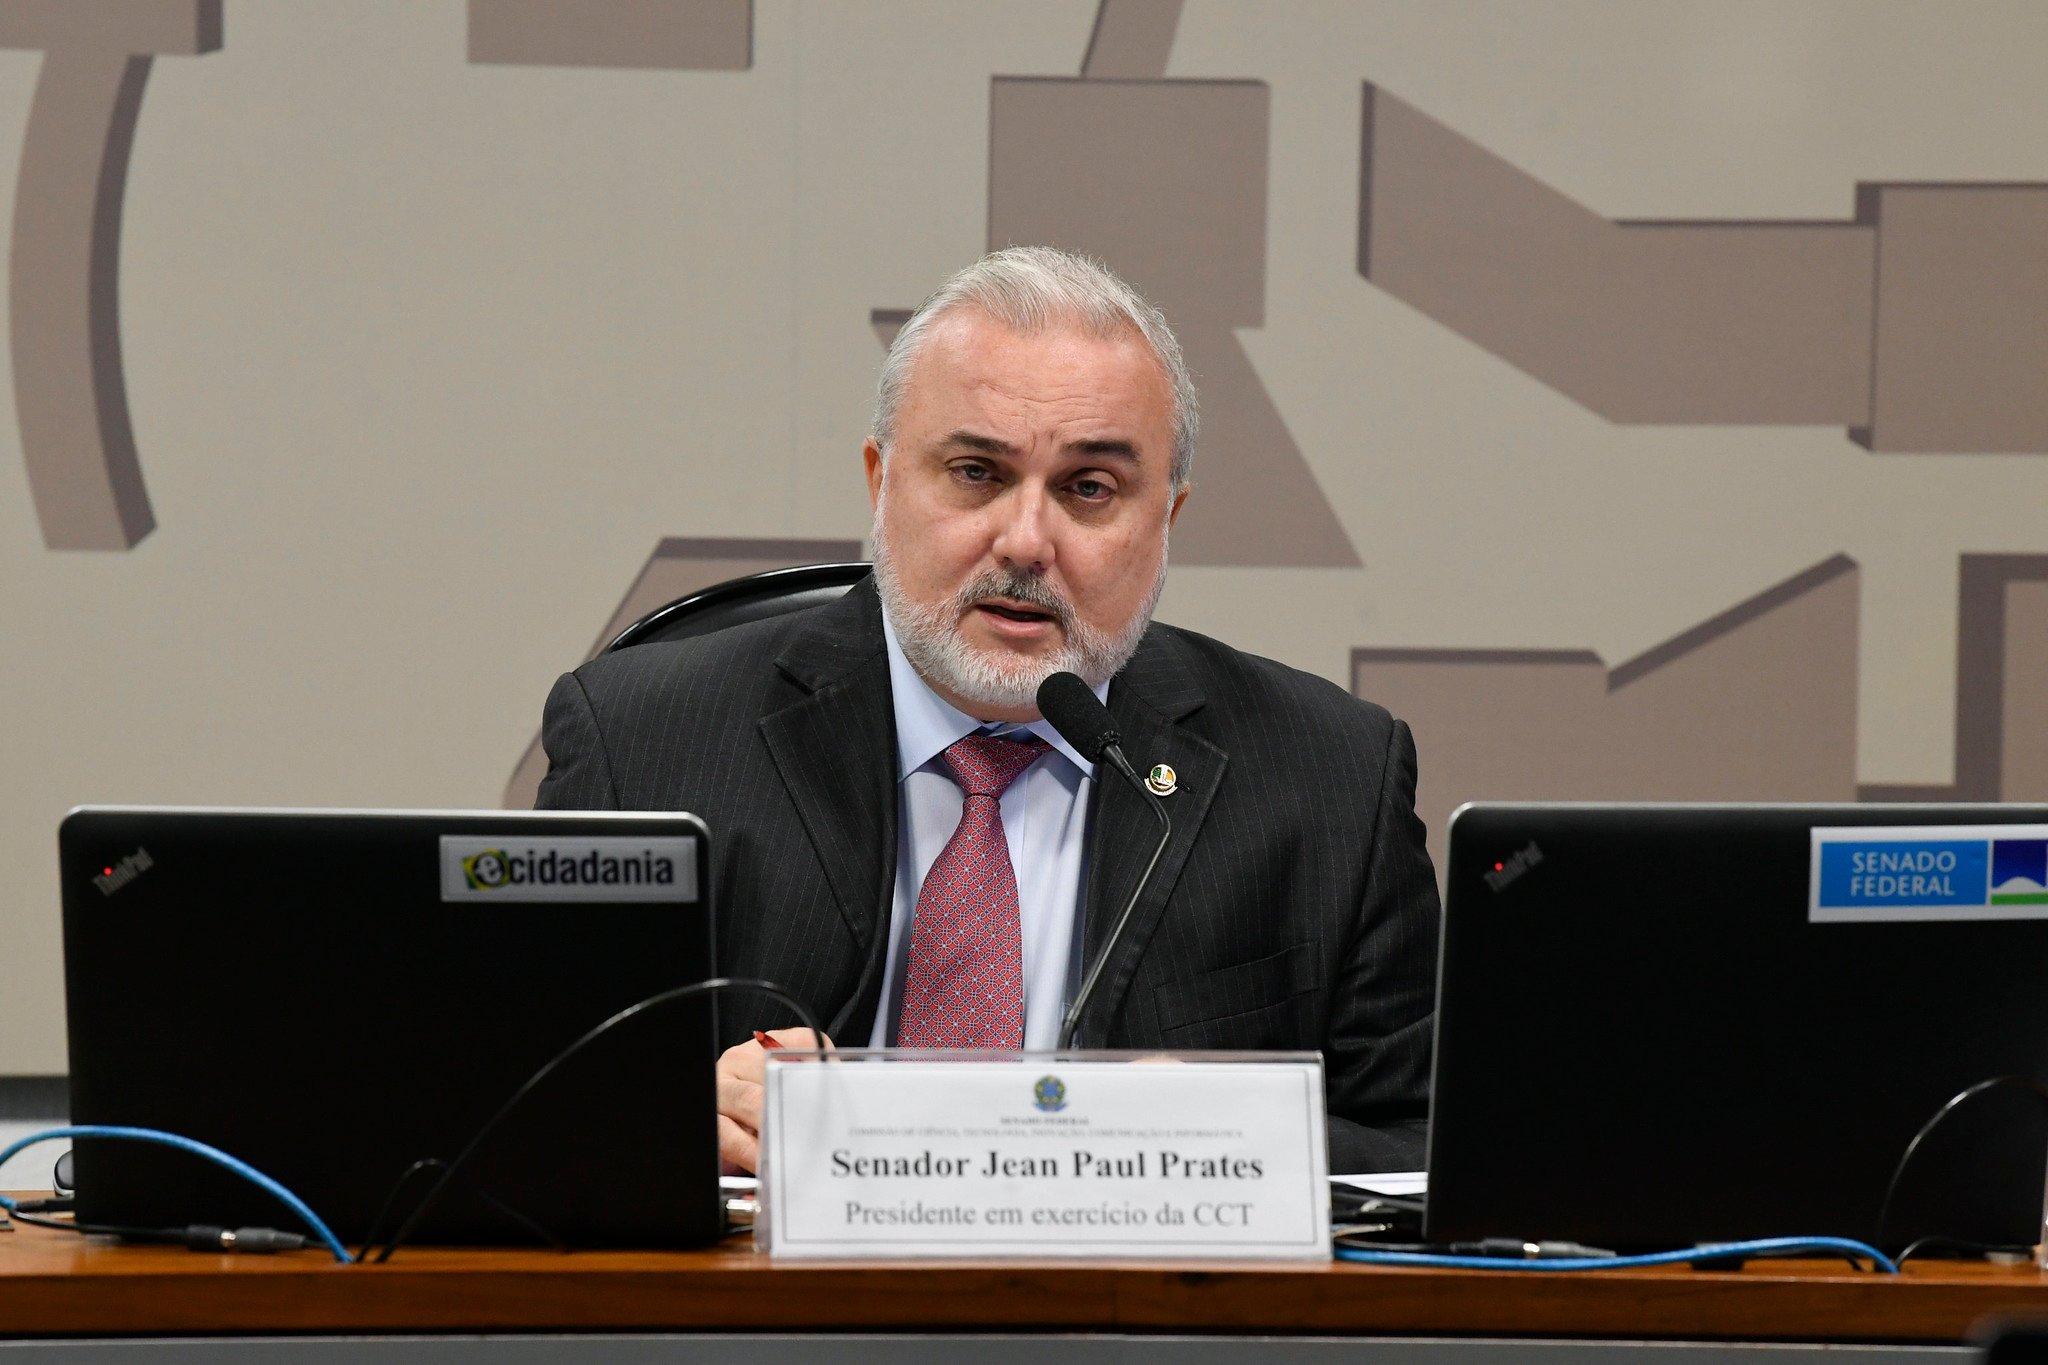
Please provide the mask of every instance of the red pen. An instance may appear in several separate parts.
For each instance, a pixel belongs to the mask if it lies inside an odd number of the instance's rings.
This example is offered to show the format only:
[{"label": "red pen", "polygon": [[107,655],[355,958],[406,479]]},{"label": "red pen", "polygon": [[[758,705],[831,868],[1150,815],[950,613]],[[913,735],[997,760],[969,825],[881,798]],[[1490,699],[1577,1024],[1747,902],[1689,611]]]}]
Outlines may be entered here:
[{"label": "red pen", "polygon": [[763,1048],[769,1050],[782,1050],[785,1046],[765,1032],[760,1030],[755,1030],[753,1034],[754,1040]]}]

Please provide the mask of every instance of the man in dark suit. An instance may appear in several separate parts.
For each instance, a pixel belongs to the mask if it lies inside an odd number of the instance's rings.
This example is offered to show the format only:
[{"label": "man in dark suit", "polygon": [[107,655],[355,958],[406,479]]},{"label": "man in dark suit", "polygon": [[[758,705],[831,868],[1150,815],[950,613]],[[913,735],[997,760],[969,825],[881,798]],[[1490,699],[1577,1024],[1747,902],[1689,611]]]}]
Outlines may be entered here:
[{"label": "man in dark suit", "polygon": [[[902,330],[885,365],[864,460],[875,521],[876,575],[834,604],[685,641],[606,654],[558,682],[545,711],[545,808],[691,809],[710,825],[720,969],[777,981],[811,1004],[843,1043],[1048,1046],[1085,963],[1094,963],[1156,840],[1147,798],[1073,751],[1036,713],[1035,688],[1049,672],[1073,671],[1105,698],[1128,755],[1170,806],[1174,835],[1082,1015],[1081,1041],[1115,1049],[1317,1049],[1325,1056],[1332,1170],[1411,1170],[1421,1165],[1437,931],[1437,892],[1413,805],[1416,759],[1406,726],[1326,682],[1149,619],[1164,579],[1168,530],[1187,494],[1195,433],[1194,389],[1159,313],[1097,265],[1044,248],[1001,251],[950,280]],[[729,1162],[753,1168],[762,1050],[748,1040],[720,1059],[721,1146]],[[736,1025],[787,1021],[743,1003],[726,1011]]]}]

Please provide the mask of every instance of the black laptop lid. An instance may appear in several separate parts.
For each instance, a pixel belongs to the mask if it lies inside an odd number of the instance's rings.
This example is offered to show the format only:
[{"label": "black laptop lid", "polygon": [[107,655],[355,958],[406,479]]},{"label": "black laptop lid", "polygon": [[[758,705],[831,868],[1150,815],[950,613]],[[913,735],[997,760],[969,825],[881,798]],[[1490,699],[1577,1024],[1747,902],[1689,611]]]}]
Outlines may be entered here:
[{"label": "black laptop lid", "polygon": [[[226,811],[81,808],[60,826],[72,1121],[82,1123],[162,1128],[215,1145],[283,1182],[348,1240],[362,1238],[401,1173],[421,1158],[452,1159],[491,1114],[551,1057],[624,1006],[713,974],[706,830],[692,815]],[[634,1019],[576,1057],[522,1102],[415,1240],[469,1243],[537,1242],[544,1234],[571,1245],[694,1245],[719,1236],[712,1006],[697,999]],[[291,1216],[256,1189],[184,1153],[126,1143],[79,1142],[75,1168],[81,1222],[149,1227],[204,1224],[292,1226]]]},{"label": "black laptop lid", "polygon": [[[2048,924],[2015,873],[1982,919],[1957,906],[1838,919],[1809,905],[1816,828],[2048,824],[2048,807],[1897,806],[1467,806],[1450,823],[1429,1165],[1428,1234],[1437,1241],[1499,1236],[1639,1248],[1784,1234],[1877,1238],[1886,1182],[1913,1134],[1951,1095],[2001,1074],[2048,1078]],[[1934,1133],[1907,1173],[1881,1238],[1894,1248],[1923,1233],[2031,1244],[2040,1230],[2044,1127],[2038,1100],[2008,1089],[1972,1101]],[[1881,902],[1914,882],[1848,883],[1846,875],[1938,877],[1945,856],[1901,843],[1897,858],[1829,857],[1830,897]],[[1983,882],[1994,839],[1962,851],[1964,878],[1918,884],[1920,899],[1988,899]]]}]

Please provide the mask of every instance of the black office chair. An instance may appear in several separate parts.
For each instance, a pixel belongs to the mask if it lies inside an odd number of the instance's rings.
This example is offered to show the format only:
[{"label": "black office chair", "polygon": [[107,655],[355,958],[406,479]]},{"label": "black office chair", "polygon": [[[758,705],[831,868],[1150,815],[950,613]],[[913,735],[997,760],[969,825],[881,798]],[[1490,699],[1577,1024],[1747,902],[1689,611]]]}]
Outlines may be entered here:
[{"label": "black office chair", "polygon": [[832,602],[870,574],[872,565],[862,562],[804,565],[771,570],[723,582],[660,606],[624,629],[603,651],[607,653],[645,643],[686,639],[744,623]]}]

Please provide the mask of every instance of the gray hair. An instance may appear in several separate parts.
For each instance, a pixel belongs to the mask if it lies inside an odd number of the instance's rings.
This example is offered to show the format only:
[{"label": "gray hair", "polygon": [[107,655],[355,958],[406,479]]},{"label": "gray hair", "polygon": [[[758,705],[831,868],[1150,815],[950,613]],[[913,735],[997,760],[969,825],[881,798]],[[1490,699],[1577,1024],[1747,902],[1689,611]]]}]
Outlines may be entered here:
[{"label": "gray hair", "polygon": [[1035,333],[1058,321],[1077,324],[1093,337],[1110,338],[1131,329],[1137,331],[1157,358],[1171,390],[1173,437],[1171,480],[1177,492],[1189,483],[1199,424],[1196,391],[1177,340],[1160,311],[1098,261],[1054,248],[1032,245],[995,251],[955,274],[926,299],[895,336],[881,371],[874,403],[872,434],[877,447],[887,454],[908,376],[934,321],[957,308],[972,308],[1020,332]]}]

